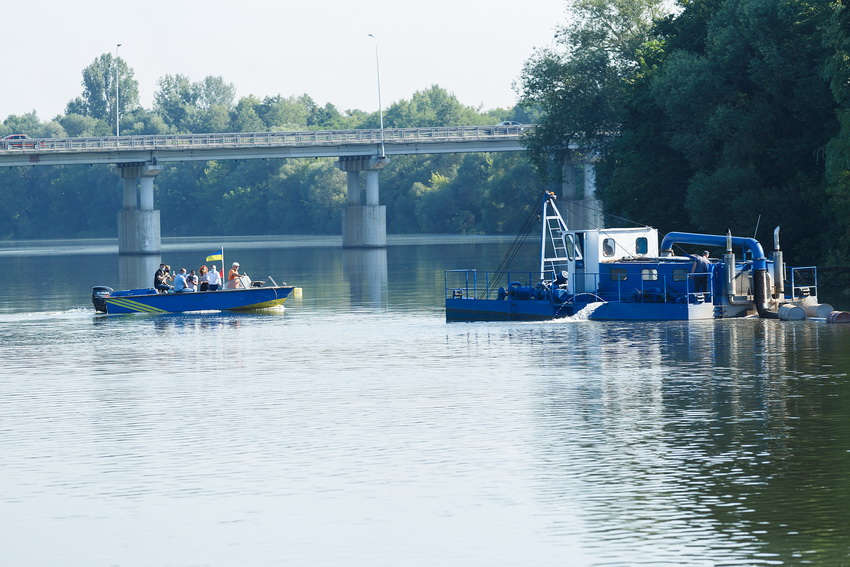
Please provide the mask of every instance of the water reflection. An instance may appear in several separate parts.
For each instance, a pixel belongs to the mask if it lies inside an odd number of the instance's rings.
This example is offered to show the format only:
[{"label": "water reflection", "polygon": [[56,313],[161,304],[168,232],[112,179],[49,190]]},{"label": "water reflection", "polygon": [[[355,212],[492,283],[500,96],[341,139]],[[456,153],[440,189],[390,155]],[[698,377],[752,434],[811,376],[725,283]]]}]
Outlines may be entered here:
[{"label": "water reflection", "polygon": [[158,268],[161,261],[161,254],[142,254],[127,254],[119,255],[118,267],[119,267],[118,273],[119,289],[132,289],[149,287],[153,285],[153,275]]},{"label": "water reflection", "polygon": [[387,255],[387,249],[343,249],[343,274],[349,285],[351,305],[375,309],[387,309],[387,301],[388,270]]},{"label": "water reflection", "polygon": [[[304,299],[287,303],[286,315],[209,313],[159,316],[93,317],[89,286],[114,279],[116,256],[9,257],[16,279],[0,289],[0,442],[4,545],[4,559],[11,564],[87,563],[96,548],[107,563],[158,564],[167,554],[173,563],[275,563],[285,547],[288,563],[311,565],[366,564],[514,565],[671,564],[847,563],[850,519],[850,429],[847,418],[850,327],[754,320],[654,323],[578,322],[445,324],[442,309],[444,267],[497,265],[507,247],[447,245],[391,248],[387,251],[345,251],[331,247],[228,250],[253,275],[269,274],[304,288]],[[169,264],[196,266],[206,249],[169,252]],[[153,542],[203,541],[203,547],[150,548]],[[107,535],[84,546],[76,541],[82,532]],[[73,541],[65,547],[38,545],[43,538]]]},{"label": "water reflection", "polygon": [[[651,563],[675,562],[685,557],[709,557],[714,561],[758,562],[779,558],[808,558],[823,565],[847,562],[850,537],[850,491],[836,490],[850,471],[850,427],[842,426],[830,400],[847,399],[850,357],[845,350],[838,363],[824,368],[821,356],[849,338],[845,330],[814,324],[784,324],[774,321],[747,320],[710,323],[627,325],[563,325],[560,333],[529,332],[507,337],[510,343],[532,345],[542,363],[554,372],[541,383],[537,447],[542,466],[538,477],[540,502],[555,519],[563,509],[581,509],[581,527],[554,521],[548,528],[553,539],[579,529],[586,533],[586,548],[598,562],[613,561],[635,551]],[[658,548],[659,541],[689,542],[684,549]]]}]

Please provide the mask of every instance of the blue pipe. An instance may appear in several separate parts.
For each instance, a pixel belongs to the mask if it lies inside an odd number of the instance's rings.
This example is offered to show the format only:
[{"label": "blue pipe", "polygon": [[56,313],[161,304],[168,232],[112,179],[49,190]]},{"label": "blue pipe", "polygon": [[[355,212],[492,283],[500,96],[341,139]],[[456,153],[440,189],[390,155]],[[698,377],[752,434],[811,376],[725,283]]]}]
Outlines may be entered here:
[{"label": "blue pipe", "polygon": [[[671,232],[665,235],[661,243],[661,251],[672,249],[673,243],[690,244],[708,246],[726,247],[727,237],[722,235],[713,235],[693,233],[677,232]],[[765,270],[767,266],[766,259],[762,246],[756,239],[743,237],[731,237],[732,245],[742,247],[751,251],[754,270]]]}]

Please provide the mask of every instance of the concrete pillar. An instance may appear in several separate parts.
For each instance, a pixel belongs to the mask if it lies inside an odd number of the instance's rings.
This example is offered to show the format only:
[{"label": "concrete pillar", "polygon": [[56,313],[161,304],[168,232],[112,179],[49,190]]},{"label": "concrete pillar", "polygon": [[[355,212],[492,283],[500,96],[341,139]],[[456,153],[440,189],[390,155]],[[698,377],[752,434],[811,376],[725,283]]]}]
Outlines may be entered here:
[{"label": "concrete pillar", "polygon": [[[342,224],[343,248],[382,248],[386,246],[386,207],[379,204],[379,171],[389,159],[376,156],[347,156],[340,158],[337,164],[340,169],[348,173],[348,191],[347,204],[343,213]],[[360,194],[359,174],[362,170],[366,172],[366,201],[363,205]]]},{"label": "concrete pillar", "polygon": [[359,171],[347,171],[347,205],[361,205],[360,175]]},{"label": "concrete pillar", "polygon": [[343,248],[380,248],[386,246],[386,207],[382,205],[350,205],[345,208],[342,221],[343,243]]},{"label": "concrete pillar", "polygon": [[154,175],[147,174],[140,177],[139,182],[139,192],[140,196],[139,203],[139,209],[148,211],[153,210],[154,198]]},{"label": "concrete pillar", "polygon": [[[133,164],[119,167],[124,183],[124,193],[123,208],[118,214],[119,266],[119,284],[122,289],[148,288],[153,286],[153,275],[161,261],[161,235],[160,212],[153,209],[153,179],[161,171],[154,166]],[[137,207],[135,187],[140,184],[141,208]],[[132,199],[128,196],[131,191],[127,187],[132,188]]]},{"label": "concrete pillar", "polygon": [[579,230],[585,228],[581,208],[578,203],[579,195],[576,172],[575,167],[570,157],[566,156],[562,164],[562,200],[563,205],[559,207],[561,211],[568,228],[572,230]]},{"label": "concrete pillar", "polygon": [[585,161],[580,166],[584,184],[580,187],[576,167],[569,156],[565,158],[562,167],[562,189],[564,206],[560,208],[570,230],[604,228],[604,216],[602,212],[602,204],[596,197],[595,155],[585,156]]},{"label": "concrete pillar", "polygon": [[602,204],[596,197],[596,184],[595,163],[589,162],[584,164],[584,195],[582,200],[584,207],[585,225],[590,228],[604,228],[604,216],[602,212]]},{"label": "concrete pillar", "polygon": [[596,183],[595,166],[592,162],[583,164],[584,174],[584,199],[595,198]]},{"label": "concrete pillar", "polygon": [[123,177],[123,209],[133,209],[137,207],[137,194],[136,187],[138,179],[135,175],[131,177]]},{"label": "concrete pillar", "polygon": [[366,170],[366,205],[379,205],[379,170]]}]

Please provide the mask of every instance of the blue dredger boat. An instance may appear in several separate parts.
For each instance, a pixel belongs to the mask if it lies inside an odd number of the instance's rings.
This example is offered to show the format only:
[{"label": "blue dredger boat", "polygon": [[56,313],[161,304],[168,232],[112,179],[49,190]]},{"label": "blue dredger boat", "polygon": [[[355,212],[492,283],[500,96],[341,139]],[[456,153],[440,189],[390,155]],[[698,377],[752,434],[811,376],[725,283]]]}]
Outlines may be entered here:
[{"label": "blue dredger boat", "polygon": [[147,313],[151,314],[174,313],[196,311],[249,311],[263,309],[282,305],[295,288],[287,285],[251,286],[249,282],[243,289],[228,289],[213,291],[178,293],[158,293],[152,288],[115,291],[105,286],[94,287],[92,291],[92,301],[97,312],[111,314]]},{"label": "blue dredger boat", "polygon": [[[675,232],[668,233],[658,245],[658,231],[652,227],[629,228],[605,228],[569,231],[555,203],[555,194],[546,192],[543,199],[539,272],[482,272],[475,269],[446,270],[445,275],[445,307],[447,320],[545,320],[578,315],[593,320],[687,320],[753,316],[765,318],[798,319],[829,316],[833,307],[817,302],[817,270],[815,266],[786,267],[779,245],[779,226],[774,230],[774,249],[769,259],[755,238]],[[673,245],[692,245],[725,250],[721,257],[699,262],[695,256],[674,256]]]}]

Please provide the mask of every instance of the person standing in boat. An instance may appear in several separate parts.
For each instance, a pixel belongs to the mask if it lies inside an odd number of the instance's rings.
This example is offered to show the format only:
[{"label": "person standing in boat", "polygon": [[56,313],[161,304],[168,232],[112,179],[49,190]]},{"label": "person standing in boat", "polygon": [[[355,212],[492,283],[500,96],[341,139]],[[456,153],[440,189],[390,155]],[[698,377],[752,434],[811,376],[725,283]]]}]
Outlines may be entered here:
[{"label": "person standing in boat", "polygon": [[239,270],[240,264],[237,262],[233,262],[232,267],[228,273],[228,280],[227,287],[234,289],[243,287]]},{"label": "person standing in boat", "polygon": [[154,287],[157,291],[157,293],[166,293],[172,288],[167,282],[169,273],[168,268],[163,262],[155,273],[154,278]]},{"label": "person standing in boat", "polygon": [[217,266],[213,265],[211,269],[207,274],[208,290],[211,291],[216,291],[220,289],[221,283],[221,278],[220,274],[217,269]]},{"label": "person standing in boat", "polygon": [[709,251],[703,251],[701,255],[690,255],[693,260],[691,267],[691,274],[704,274],[702,275],[695,275],[693,284],[695,292],[704,292],[708,290],[708,286],[709,276],[707,275],[711,270],[711,264],[709,260]]}]

